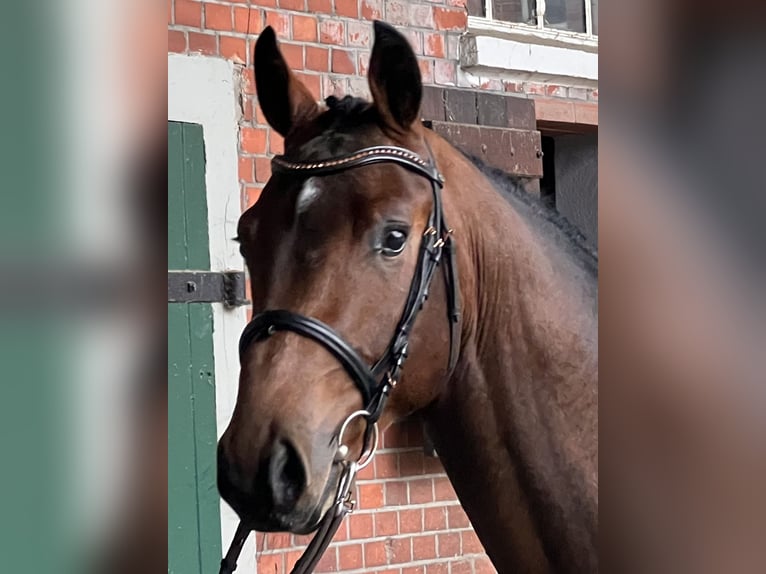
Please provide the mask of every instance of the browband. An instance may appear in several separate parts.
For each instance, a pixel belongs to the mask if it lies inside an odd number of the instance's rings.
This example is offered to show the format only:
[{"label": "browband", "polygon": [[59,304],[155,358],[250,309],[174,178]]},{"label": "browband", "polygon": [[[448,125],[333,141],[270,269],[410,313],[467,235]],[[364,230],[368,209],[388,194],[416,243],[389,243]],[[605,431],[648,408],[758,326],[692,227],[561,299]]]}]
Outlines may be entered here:
[{"label": "browband", "polygon": [[273,156],[272,161],[272,166],[276,171],[293,172],[304,172],[313,175],[324,175],[344,171],[348,169],[386,162],[398,164],[425,177],[440,187],[444,185],[444,179],[435,166],[425,161],[421,157],[406,149],[395,146],[371,146],[342,157],[331,159],[308,162],[294,162],[283,156]]}]

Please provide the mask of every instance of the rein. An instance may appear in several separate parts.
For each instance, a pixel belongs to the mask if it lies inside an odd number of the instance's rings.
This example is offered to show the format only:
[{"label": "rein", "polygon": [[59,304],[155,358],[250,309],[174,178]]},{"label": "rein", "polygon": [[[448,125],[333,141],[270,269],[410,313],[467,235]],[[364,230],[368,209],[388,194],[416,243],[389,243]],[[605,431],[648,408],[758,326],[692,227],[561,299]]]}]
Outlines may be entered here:
[{"label": "rein", "polygon": [[[240,360],[249,347],[279,331],[290,331],[318,342],[339,361],[362,395],[364,408],[349,415],[342,425],[337,436],[338,448],[335,462],[341,466],[341,474],[334,502],[321,521],[317,533],[293,569],[291,574],[306,574],[311,573],[332,539],[345,516],[353,511],[355,502],[351,499],[351,489],[357,472],[371,462],[377,448],[379,431],[377,424],[390,394],[397,384],[403,364],[407,357],[409,339],[416,317],[427,299],[434,272],[442,261],[446,289],[450,342],[449,371],[453,369],[457,359],[460,341],[460,299],[456,271],[454,239],[444,217],[441,193],[444,181],[434,164],[430,148],[431,163],[409,150],[394,146],[372,146],[340,158],[315,162],[293,162],[280,155],[271,159],[274,172],[305,174],[309,176],[328,175],[359,167],[380,163],[395,163],[429,180],[432,188],[433,204],[426,228],[423,232],[415,271],[401,317],[386,350],[371,368],[351,346],[331,327],[316,319],[285,310],[267,310],[256,315],[243,331],[239,345]],[[362,452],[356,460],[348,460],[349,448],[343,441],[345,432],[351,422],[358,418],[364,418],[367,424]],[[236,568],[236,562],[250,530],[243,520],[238,526],[233,542],[221,564],[220,574],[231,574]]]}]

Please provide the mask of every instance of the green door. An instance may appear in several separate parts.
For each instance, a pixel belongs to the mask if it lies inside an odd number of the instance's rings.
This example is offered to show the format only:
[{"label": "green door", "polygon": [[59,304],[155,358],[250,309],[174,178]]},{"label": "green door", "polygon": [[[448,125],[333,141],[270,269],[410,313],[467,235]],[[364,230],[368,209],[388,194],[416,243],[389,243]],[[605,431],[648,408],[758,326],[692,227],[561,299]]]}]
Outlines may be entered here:
[{"label": "green door", "polygon": [[[221,536],[215,460],[216,432],[212,307],[210,303],[168,303],[168,574],[206,574],[217,572],[221,556]],[[195,124],[168,122],[168,270],[210,270],[209,256],[204,144],[202,127]]]}]

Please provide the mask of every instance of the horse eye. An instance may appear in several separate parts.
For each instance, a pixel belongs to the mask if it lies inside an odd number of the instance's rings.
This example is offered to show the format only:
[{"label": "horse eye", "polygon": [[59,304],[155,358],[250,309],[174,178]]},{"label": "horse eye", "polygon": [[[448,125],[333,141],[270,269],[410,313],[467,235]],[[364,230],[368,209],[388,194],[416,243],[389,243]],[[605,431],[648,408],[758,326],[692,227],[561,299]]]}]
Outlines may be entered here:
[{"label": "horse eye", "polygon": [[382,245],[382,251],[385,256],[395,256],[401,253],[406,243],[407,235],[405,231],[401,229],[386,229]]}]

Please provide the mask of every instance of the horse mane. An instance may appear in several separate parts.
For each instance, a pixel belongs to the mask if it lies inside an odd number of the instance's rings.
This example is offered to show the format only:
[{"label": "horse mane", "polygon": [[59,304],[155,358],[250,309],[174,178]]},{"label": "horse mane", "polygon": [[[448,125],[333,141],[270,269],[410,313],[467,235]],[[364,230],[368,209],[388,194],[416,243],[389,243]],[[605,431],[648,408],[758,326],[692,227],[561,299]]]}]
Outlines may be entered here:
[{"label": "horse mane", "polygon": [[[598,274],[598,256],[596,251],[590,247],[581,231],[564,216],[525,190],[520,183],[519,178],[486,164],[480,158],[460,151],[490,182],[495,190],[530,222],[574,260],[586,273],[589,279],[596,282]],[[336,155],[349,146],[353,147],[353,137],[347,130],[348,126],[362,126],[374,120],[375,108],[370,102],[362,98],[347,95],[342,98],[331,96],[325,99],[327,110],[321,117],[322,137],[316,139],[303,149],[304,153],[312,157],[324,157],[328,152],[332,155]]]},{"label": "horse mane", "polygon": [[587,239],[579,229],[563,215],[531,193],[525,190],[521,183],[520,178],[488,165],[479,158],[461,151],[464,156],[489,180],[493,188],[529,222],[562,249],[587,273],[589,278],[595,281],[598,276],[598,253],[588,245]]}]

